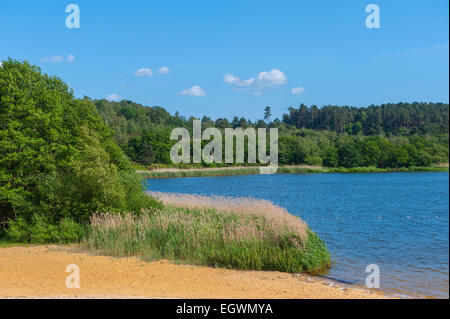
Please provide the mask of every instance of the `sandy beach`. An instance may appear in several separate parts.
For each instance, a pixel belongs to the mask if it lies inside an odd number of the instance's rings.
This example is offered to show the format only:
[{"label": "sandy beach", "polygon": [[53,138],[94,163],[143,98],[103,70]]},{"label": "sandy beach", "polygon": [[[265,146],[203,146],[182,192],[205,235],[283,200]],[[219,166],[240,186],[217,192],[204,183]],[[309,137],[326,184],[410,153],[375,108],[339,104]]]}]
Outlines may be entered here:
[{"label": "sandy beach", "polygon": [[[310,276],[277,272],[259,271],[240,271],[197,266],[174,264],[168,261],[146,262],[136,258],[115,258],[103,256],[97,256],[74,247],[54,245],[50,246],[23,246],[0,248],[0,298],[231,298],[272,298],[276,299],[293,298],[297,299],[338,298],[388,298],[380,292],[341,285]],[[79,265],[80,273],[80,288],[66,288],[66,279],[69,274],[65,270],[69,264]]]}]

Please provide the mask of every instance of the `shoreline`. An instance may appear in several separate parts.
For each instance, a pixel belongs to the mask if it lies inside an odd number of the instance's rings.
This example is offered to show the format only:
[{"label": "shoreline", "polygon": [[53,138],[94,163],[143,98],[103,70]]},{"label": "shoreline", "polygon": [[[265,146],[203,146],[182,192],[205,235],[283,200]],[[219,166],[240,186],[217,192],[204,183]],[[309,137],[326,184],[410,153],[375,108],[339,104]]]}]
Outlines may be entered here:
[{"label": "shoreline", "polygon": [[[303,274],[293,274],[274,271],[243,271],[173,263],[165,260],[147,262],[135,257],[120,258],[97,255],[75,246],[48,245],[50,246],[17,246],[0,249],[0,298],[107,298],[111,299],[124,298],[180,298],[195,299],[199,298],[216,299],[335,299],[383,299],[400,297],[378,290],[369,291],[363,287],[349,285],[315,276]],[[64,269],[70,264],[77,264],[80,269],[80,289],[69,289],[64,286],[67,274]]]},{"label": "shoreline", "polygon": [[[234,167],[199,168],[164,168],[152,170],[137,170],[136,172],[144,178],[170,178],[193,177],[223,176],[244,175],[258,175],[260,166],[246,166]],[[373,167],[339,168],[333,168],[317,166],[301,165],[291,165],[278,167],[276,174],[288,174],[311,173],[372,173],[395,172],[449,172],[449,166],[447,162],[445,164],[428,167],[393,168],[387,168],[385,169]]]}]

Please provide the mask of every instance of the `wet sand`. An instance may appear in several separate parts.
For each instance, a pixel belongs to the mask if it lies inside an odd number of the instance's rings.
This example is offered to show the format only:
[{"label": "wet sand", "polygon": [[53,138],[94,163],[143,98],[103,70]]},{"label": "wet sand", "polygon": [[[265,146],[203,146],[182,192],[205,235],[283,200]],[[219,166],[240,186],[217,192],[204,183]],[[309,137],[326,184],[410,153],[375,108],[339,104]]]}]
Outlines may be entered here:
[{"label": "wet sand", "polygon": [[[117,258],[102,256],[97,256],[74,247],[64,246],[16,246],[18,247],[0,248],[0,298],[222,298],[226,299],[241,298],[295,299],[340,298],[388,298],[380,292],[334,283],[310,276],[266,271],[241,271],[199,266],[173,264],[167,261],[145,262],[137,258]],[[68,264],[77,264],[80,270],[80,288],[66,288],[66,277],[71,274],[65,271]]]}]

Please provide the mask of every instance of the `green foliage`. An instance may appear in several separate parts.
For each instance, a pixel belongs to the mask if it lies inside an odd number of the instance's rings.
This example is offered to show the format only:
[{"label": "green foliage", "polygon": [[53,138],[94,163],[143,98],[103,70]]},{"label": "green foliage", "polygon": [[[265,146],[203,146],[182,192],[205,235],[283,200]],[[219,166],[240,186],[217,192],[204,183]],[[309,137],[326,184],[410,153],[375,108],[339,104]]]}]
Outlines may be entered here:
[{"label": "green foliage", "polygon": [[271,113],[271,109],[270,106],[266,106],[264,113],[264,120],[268,122],[269,122],[272,115]]},{"label": "green foliage", "polygon": [[56,230],[51,227],[44,227],[41,221],[34,216],[42,216],[49,225],[56,225],[66,218],[79,223],[86,222],[94,212],[119,211],[127,211],[138,212],[143,208],[153,204],[144,193],[141,181],[127,157],[113,139],[113,133],[105,123],[92,102],[88,99],[76,99],[65,83],[58,78],[43,74],[38,67],[9,59],[4,62],[0,70],[0,220],[10,219],[19,222],[11,232],[19,231],[21,223],[29,223],[34,226],[29,229],[39,234],[29,240],[46,242],[54,239]]},{"label": "green foliage", "polygon": [[339,165],[339,156],[338,149],[335,147],[329,147],[326,151],[324,155],[323,161],[323,165],[327,167],[338,167]]},{"label": "green foliage", "polygon": [[124,146],[126,153],[132,160],[145,165],[149,165],[153,163],[167,164],[171,164],[170,155],[170,150],[175,141],[170,141],[170,131],[161,129],[162,130],[146,130],[142,132],[142,136],[139,138],[132,137],[126,146]]},{"label": "green foliage", "polygon": [[345,106],[340,107],[328,105],[321,108],[314,106],[308,107],[302,103],[298,109],[291,107],[288,114],[283,114],[283,121],[286,125],[290,125],[299,129],[304,128],[318,130],[330,130],[342,133],[346,132],[353,135],[363,134],[366,135],[397,135],[432,134],[449,133],[449,108],[448,104],[440,103],[390,103],[377,106],[373,105],[365,108],[360,108]]},{"label": "green foliage", "polygon": [[362,156],[360,148],[358,146],[356,141],[350,140],[352,141],[346,142],[345,142],[340,146],[338,151],[339,165],[341,167],[347,167],[345,168],[354,167],[360,167],[362,163]]},{"label": "green foliage", "polygon": [[75,222],[68,218],[61,219],[58,224],[51,223],[43,215],[34,214],[31,219],[31,222],[27,222],[23,216],[9,222],[9,227],[6,232],[6,238],[11,241],[25,243],[36,243],[40,244],[49,243],[68,243],[79,242],[85,234],[86,230],[85,226]]},{"label": "green foliage", "polygon": [[[269,123],[270,107],[265,108],[265,121],[261,120],[254,122],[235,116],[231,122],[224,118],[220,118],[215,121],[207,117],[202,118],[202,129],[209,127],[223,128],[274,127],[279,128],[279,163],[283,165],[302,164],[349,168],[363,166],[367,167],[392,168],[420,166],[430,166],[436,163],[448,163],[448,105],[440,103],[400,103],[362,108],[327,106],[321,108],[302,105],[297,109],[289,108],[289,114],[283,115],[283,121],[276,119]],[[115,138],[132,160],[145,166],[157,164],[171,165],[169,154],[174,141],[170,141],[170,130],[176,127],[183,127],[191,131],[193,116],[188,119],[178,114],[171,115],[159,107],[146,107],[129,101],[111,102],[102,100],[94,102],[105,120],[116,133]],[[204,167],[213,167],[219,164],[203,164]]]}]

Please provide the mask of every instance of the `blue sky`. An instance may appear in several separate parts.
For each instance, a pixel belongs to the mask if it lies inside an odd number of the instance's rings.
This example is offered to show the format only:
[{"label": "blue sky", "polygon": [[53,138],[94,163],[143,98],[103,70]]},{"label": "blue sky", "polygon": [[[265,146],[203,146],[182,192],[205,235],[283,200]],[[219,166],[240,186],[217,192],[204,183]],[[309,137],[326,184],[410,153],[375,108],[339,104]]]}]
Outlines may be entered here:
[{"label": "blue sky", "polygon": [[[161,105],[173,114],[176,110],[185,115],[220,117],[244,116],[251,119],[262,118],[264,107],[270,104],[274,116],[280,117],[289,106],[296,106],[300,103],[322,105],[330,104],[360,106],[393,102],[431,101],[449,103],[449,67],[448,0],[347,1],[267,1],[263,0],[255,1],[104,1],[98,0],[44,1],[2,0],[0,8],[0,60],[10,57],[39,65],[45,72],[59,76],[73,88],[76,96],[98,98],[115,96],[148,105]],[[69,30],[65,25],[67,14],[64,9],[72,2],[80,7],[81,28]],[[368,14],[364,9],[372,2],[380,7],[380,29],[368,29],[364,23]],[[157,72],[165,66],[171,71],[167,72]]]}]

